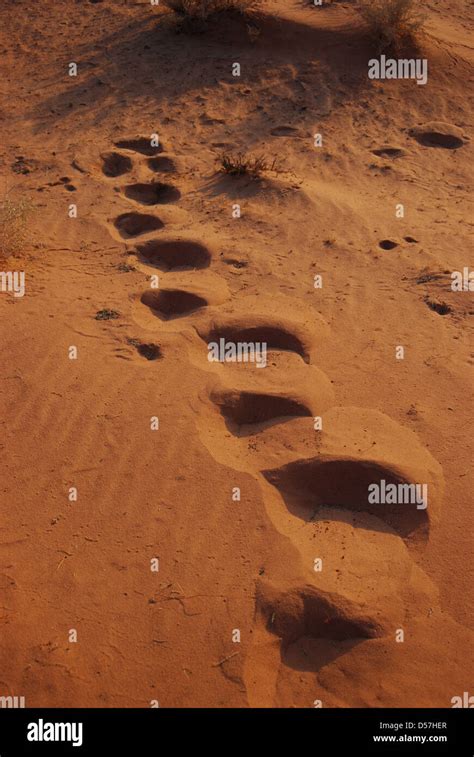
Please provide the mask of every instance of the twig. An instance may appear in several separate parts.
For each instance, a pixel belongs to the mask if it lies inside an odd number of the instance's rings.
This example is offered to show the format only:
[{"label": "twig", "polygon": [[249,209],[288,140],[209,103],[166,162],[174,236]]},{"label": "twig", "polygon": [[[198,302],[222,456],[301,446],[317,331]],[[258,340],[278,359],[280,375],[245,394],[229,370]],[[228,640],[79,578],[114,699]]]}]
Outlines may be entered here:
[{"label": "twig", "polygon": [[220,661],[217,663],[213,664],[213,667],[217,667],[220,666],[227,661],[239,654],[240,654],[240,651],[237,651],[233,653],[224,658]]}]

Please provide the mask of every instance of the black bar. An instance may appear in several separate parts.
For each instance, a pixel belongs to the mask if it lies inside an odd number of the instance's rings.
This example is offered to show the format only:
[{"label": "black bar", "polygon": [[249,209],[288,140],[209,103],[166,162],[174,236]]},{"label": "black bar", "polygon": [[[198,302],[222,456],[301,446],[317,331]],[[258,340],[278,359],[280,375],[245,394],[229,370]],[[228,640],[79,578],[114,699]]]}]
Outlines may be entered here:
[{"label": "black bar", "polygon": [[[474,754],[473,719],[470,709],[451,709],[169,709],[0,709],[0,757],[17,757],[21,755],[93,755],[158,755],[177,750],[193,755],[199,752],[224,754],[238,750],[245,757],[260,743],[266,757],[275,750],[281,753],[285,744],[291,744],[291,752],[306,751],[313,757],[337,754],[372,755],[448,755],[452,757],[470,757]],[[60,738],[69,736],[70,741],[46,741],[50,735]],[[28,734],[32,737],[43,736],[43,741],[29,741]],[[66,724],[56,729],[55,724]]]}]

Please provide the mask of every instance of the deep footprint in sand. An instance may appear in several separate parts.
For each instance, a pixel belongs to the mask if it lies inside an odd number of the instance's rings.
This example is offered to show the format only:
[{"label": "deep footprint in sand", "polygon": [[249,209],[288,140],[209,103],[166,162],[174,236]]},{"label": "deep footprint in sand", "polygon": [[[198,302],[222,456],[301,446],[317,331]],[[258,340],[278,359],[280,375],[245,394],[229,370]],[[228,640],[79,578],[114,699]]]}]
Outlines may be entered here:
[{"label": "deep footprint in sand", "polygon": [[227,390],[211,393],[211,399],[219,409],[227,424],[228,429],[236,436],[244,436],[254,434],[276,423],[282,423],[296,417],[312,416],[312,411],[302,400],[280,394],[275,394],[260,392]]},{"label": "deep footprint in sand", "polygon": [[157,316],[163,320],[169,320],[189,315],[197,310],[207,306],[208,302],[205,298],[188,291],[177,289],[166,289],[162,288],[158,290],[148,290],[143,293],[141,297],[141,302],[152,310]]},{"label": "deep footprint in sand", "polygon": [[198,242],[183,240],[151,240],[136,247],[136,252],[139,258],[146,263],[165,271],[174,270],[199,269],[209,267],[211,259],[211,254],[207,247]]},{"label": "deep footprint in sand", "polygon": [[426,609],[427,600],[436,603],[436,598],[423,583],[411,579],[408,567],[403,561],[399,563],[396,559],[392,567],[404,567],[407,572],[400,581],[400,585],[390,583],[386,570],[381,577],[381,585],[375,588],[363,585],[359,591],[346,593],[343,586],[334,585],[329,591],[302,581],[286,589],[262,580],[257,583],[256,610],[257,625],[254,631],[254,650],[249,653],[251,658],[269,649],[268,642],[272,636],[280,639],[279,660],[275,654],[272,661],[273,673],[277,675],[279,666],[299,671],[317,672],[358,645],[390,636],[404,614],[403,595],[405,591],[410,596],[420,600],[420,610]]},{"label": "deep footprint in sand", "polygon": [[[374,485],[383,487],[384,492],[410,492],[406,487],[415,483],[401,476],[397,470],[377,464],[369,460],[333,459],[315,458],[297,461],[272,470],[262,471],[266,479],[277,488],[290,512],[305,521],[317,521],[319,509],[324,509],[324,518],[327,519],[327,508],[340,509],[357,513],[355,525],[366,529],[364,513],[375,516],[403,537],[407,538],[419,529],[423,532],[429,527],[425,503],[392,504],[388,503],[374,504],[370,502],[369,495]],[[414,490],[421,494],[422,490]]]},{"label": "deep footprint in sand", "polygon": [[160,219],[153,215],[131,212],[122,214],[115,219],[114,224],[115,227],[123,238],[132,238],[154,231],[164,228],[164,224]]},{"label": "deep footprint in sand", "polygon": [[359,640],[379,637],[383,635],[383,630],[374,619],[363,615],[359,608],[346,599],[307,585],[271,596],[260,593],[258,604],[268,631],[280,637],[284,645],[292,644],[305,637],[316,639],[327,639],[335,641]]},{"label": "deep footprint in sand", "polygon": [[291,351],[301,356],[305,362],[310,362],[309,350],[300,337],[290,330],[280,326],[253,324],[251,318],[239,322],[212,326],[210,330],[200,335],[207,342],[218,342],[222,339],[226,342],[232,342],[233,344],[246,343],[265,345],[265,350],[284,351]]},{"label": "deep footprint in sand", "polygon": [[[276,691],[280,670],[318,673],[323,668],[358,645],[385,636],[387,623],[380,623],[376,611],[372,617],[362,605],[336,592],[328,592],[307,584],[303,580],[289,589],[258,580],[257,586],[256,607],[256,625],[253,631],[253,640],[248,657],[248,672],[252,685],[253,697],[260,688],[258,699],[262,696],[264,684],[266,697],[268,685]],[[255,671],[262,665],[262,683],[255,684]],[[275,638],[279,640],[278,648],[273,643]],[[253,701],[253,706],[259,705],[259,701]]]},{"label": "deep footprint in sand", "polygon": [[150,206],[160,204],[165,204],[175,202],[180,198],[181,194],[177,188],[170,184],[159,182],[153,182],[149,183],[139,183],[126,185],[122,190],[127,198],[144,205]]}]

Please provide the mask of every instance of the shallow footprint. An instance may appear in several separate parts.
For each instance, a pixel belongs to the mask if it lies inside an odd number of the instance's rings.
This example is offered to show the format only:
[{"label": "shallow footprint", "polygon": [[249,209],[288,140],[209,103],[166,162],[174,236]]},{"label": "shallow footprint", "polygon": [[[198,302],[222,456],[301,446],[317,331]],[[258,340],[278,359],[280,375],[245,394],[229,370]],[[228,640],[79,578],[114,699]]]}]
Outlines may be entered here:
[{"label": "shallow footprint", "polygon": [[407,153],[403,148],[395,146],[385,145],[381,147],[373,150],[372,149],[372,153],[379,157],[388,158],[396,158],[401,157],[407,154]]}]

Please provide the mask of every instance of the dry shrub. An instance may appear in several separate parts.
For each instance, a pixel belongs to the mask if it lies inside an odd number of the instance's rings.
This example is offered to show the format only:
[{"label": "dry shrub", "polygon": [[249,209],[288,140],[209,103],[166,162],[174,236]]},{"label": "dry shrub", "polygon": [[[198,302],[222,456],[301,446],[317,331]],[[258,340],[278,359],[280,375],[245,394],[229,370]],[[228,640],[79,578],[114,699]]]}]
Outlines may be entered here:
[{"label": "dry shrub", "polygon": [[405,40],[414,40],[422,28],[426,17],[419,9],[419,0],[360,0],[360,12],[370,28],[371,34],[377,40],[380,50],[397,50]]},{"label": "dry shrub", "polygon": [[221,171],[232,176],[247,176],[251,178],[258,178],[262,173],[270,171],[279,172],[276,157],[270,163],[264,155],[253,157],[247,156],[241,153],[235,154],[230,154],[224,153],[220,159]]},{"label": "dry shrub", "polygon": [[0,259],[5,260],[11,256],[19,253],[22,249],[27,236],[27,230],[28,218],[32,210],[31,204],[28,200],[22,199],[13,199],[6,197],[0,202]]},{"label": "dry shrub", "polygon": [[191,21],[205,21],[216,15],[225,11],[236,11],[243,14],[255,7],[260,0],[163,0],[164,5],[170,8],[180,15]]}]

